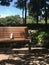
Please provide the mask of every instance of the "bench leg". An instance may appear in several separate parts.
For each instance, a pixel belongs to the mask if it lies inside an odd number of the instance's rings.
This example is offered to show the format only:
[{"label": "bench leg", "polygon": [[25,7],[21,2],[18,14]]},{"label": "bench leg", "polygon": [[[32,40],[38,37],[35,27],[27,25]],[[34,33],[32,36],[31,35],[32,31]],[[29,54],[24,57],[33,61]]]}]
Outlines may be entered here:
[{"label": "bench leg", "polygon": [[28,46],[29,48],[29,52],[31,52],[31,43],[29,43]]}]

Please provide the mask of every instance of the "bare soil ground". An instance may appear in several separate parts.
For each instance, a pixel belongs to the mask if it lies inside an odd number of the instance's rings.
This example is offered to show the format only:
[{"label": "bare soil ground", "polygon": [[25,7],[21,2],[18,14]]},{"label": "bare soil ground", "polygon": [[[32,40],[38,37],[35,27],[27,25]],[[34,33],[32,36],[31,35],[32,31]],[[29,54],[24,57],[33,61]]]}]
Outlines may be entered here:
[{"label": "bare soil ground", "polygon": [[4,48],[0,49],[0,65],[49,65],[49,49],[44,48],[40,47],[33,47],[35,48],[31,48],[31,52],[28,51],[28,48],[16,48],[10,49]]}]

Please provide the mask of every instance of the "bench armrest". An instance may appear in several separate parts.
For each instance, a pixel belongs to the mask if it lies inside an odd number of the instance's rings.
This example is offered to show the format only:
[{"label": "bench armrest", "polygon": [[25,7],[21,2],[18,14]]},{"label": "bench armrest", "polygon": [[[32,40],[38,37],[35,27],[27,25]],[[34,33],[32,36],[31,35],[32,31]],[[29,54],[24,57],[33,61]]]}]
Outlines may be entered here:
[{"label": "bench armrest", "polygon": [[29,41],[31,44],[32,40],[32,32],[30,30],[29,35]]}]

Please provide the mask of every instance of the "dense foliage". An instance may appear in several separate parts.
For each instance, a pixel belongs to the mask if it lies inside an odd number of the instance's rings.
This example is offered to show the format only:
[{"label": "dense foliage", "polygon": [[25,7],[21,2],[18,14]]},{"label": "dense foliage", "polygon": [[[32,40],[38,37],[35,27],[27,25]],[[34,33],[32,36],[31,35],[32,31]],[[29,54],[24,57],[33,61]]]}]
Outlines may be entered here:
[{"label": "dense foliage", "polygon": [[22,18],[18,15],[14,15],[16,16],[9,16],[4,18],[0,18],[0,24],[4,25],[5,26],[15,26],[19,24],[20,24],[24,23],[22,22]]},{"label": "dense foliage", "polygon": [[31,47],[32,45],[35,46],[42,46],[48,48],[49,48],[49,31],[43,30],[28,30],[32,32],[32,42]]},{"label": "dense foliage", "polygon": [[5,6],[9,6],[10,4],[10,2],[14,1],[12,0],[0,0],[0,5]]},{"label": "dense foliage", "polygon": [[[23,17],[23,22],[24,22],[24,24],[26,24],[26,14],[27,14],[27,9],[30,16],[34,17],[36,19],[36,23],[38,23],[39,20],[39,16],[40,16],[40,19],[42,17],[44,18],[45,22],[47,24],[47,18],[49,18],[49,4],[47,2],[49,2],[49,0],[16,0],[16,2],[14,3],[14,5],[16,8],[22,9],[22,17]],[[11,1],[12,2],[13,0],[0,0],[0,5],[3,5],[3,6],[9,6]],[[25,19],[24,19],[24,10],[25,10]],[[42,12],[44,12],[42,13]],[[45,13],[43,14],[43,13]]]},{"label": "dense foliage", "polygon": [[[14,26],[22,24],[24,24],[23,18],[18,15],[14,15],[16,16],[8,16],[4,18],[0,18],[0,25],[9,26]],[[35,18],[31,17],[32,16],[27,16],[26,23],[27,24],[32,24],[36,23],[36,22]]]},{"label": "dense foliage", "polygon": [[[39,21],[39,15],[40,17],[44,18],[45,21],[45,24],[47,24],[47,18],[49,17],[49,4],[47,2],[49,2],[49,0],[17,0],[16,4],[15,4],[17,8],[19,8],[19,9],[23,9],[24,12],[24,8],[27,13],[27,9],[30,16],[34,17],[36,19],[36,22],[38,24],[38,21]],[[22,4],[22,3],[24,3]],[[42,12],[44,12],[42,13]],[[23,14],[24,14],[24,13]],[[43,14],[44,13],[44,14]]]}]

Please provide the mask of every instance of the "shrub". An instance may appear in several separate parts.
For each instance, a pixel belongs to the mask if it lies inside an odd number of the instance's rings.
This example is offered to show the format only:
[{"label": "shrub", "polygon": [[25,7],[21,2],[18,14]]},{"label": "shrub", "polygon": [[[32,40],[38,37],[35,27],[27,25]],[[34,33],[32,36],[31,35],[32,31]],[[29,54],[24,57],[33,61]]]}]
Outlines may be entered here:
[{"label": "shrub", "polygon": [[43,46],[47,46],[49,41],[49,37],[48,32],[42,31],[40,31],[38,36],[37,37],[38,41],[38,45]]}]

